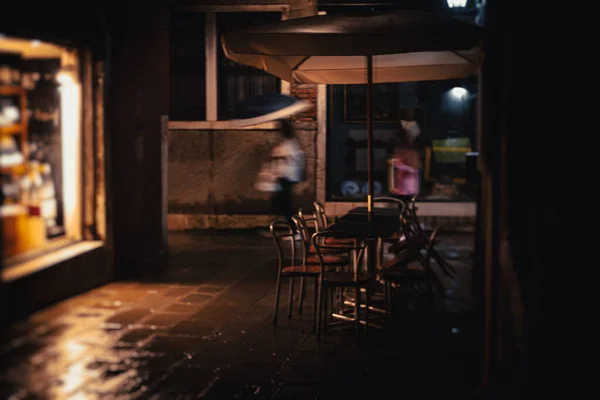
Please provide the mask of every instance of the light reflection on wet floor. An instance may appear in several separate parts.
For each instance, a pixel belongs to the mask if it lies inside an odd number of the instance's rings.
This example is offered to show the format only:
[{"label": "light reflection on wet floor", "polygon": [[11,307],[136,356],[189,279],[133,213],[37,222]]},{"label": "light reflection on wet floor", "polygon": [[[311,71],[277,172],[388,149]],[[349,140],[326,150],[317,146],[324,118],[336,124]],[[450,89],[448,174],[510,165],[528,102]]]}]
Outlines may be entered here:
[{"label": "light reflection on wet floor", "polygon": [[[417,300],[388,323],[384,331],[373,331],[360,349],[355,348],[354,331],[327,331],[319,344],[311,333],[311,307],[307,306],[304,313],[287,320],[283,295],[279,326],[273,330],[271,323],[275,273],[275,254],[270,239],[250,234],[210,236],[205,234],[178,234],[170,237],[172,252],[169,269],[161,275],[147,277],[135,282],[116,282],[95,289],[46,309],[13,326],[0,345],[0,398],[23,399],[29,398],[52,399],[148,398],[159,399],[196,398],[201,394],[206,398],[345,398],[349,395],[388,393],[402,380],[402,392],[414,390],[425,396],[424,391],[465,394],[470,388],[465,373],[470,361],[465,355],[473,350],[471,310],[474,304],[469,296],[470,262],[464,259],[452,261],[457,270],[457,279],[445,281],[451,299],[445,303],[447,312],[414,312],[426,306]],[[453,238],[443,246],[462,245],[461,252],[469,251],[469,244]],[[423,376],[440,383],[424,385]]]}]

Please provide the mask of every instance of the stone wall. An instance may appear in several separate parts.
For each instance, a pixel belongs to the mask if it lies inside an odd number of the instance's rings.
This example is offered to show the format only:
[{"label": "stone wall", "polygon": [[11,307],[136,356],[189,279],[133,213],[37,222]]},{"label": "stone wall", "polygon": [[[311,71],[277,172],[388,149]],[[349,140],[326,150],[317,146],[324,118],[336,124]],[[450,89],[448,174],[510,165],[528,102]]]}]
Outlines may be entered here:
[{"label": "stone wall", "polygon": [[[168,193],[169,229],[199,228],[218,228],[264,226],[266,221],[270,220],[269,194],[257,191],[254,187],[256,177],[264,161],[279,139],[279,132],[275,130],[254,131],[240,130],[170,130],[169,135]],[[315,196],[315,130],[306,129],[306,124],[299,123],[297,134],[301,146],[305,153],[306,165],[306,180],[298,184],[294,189],[294,203],[296,207],[311,204]]]}]

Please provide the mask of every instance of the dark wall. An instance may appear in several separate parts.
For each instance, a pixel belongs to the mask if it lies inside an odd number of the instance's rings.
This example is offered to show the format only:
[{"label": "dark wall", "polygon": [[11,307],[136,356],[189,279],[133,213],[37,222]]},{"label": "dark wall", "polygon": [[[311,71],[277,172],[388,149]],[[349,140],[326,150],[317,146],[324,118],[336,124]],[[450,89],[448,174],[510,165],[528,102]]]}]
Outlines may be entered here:
[{"label": "dark wall", "polygon": [[118,278],[148,271],[166,250],[163,246],[161,224],[162,203],[161,164],[161,115],[169,115],[170,78],[169,73],[169,10],[165,7],[150,4],[136,6],[135,1],[128,6],[112,9],[109,13],[109,68],[106,79],[107,86],[106,109],[110,156],[110,171],[106,172],[110,176],[111,188],[109,196],[114,244],[115,269]]},{"label": "dark wall", "polygon": [[[565,199],[558,195],[547,196],[551,192],[560,193],[560,189],[548,189],[556,177],[548,172],[548,166],[555,164],[550,158],[562,153],[557,147],[564,144],[559,140],[548,140],[552,127],[547,128],[542,124],[554,124],[555,120],[544,107],[545,92],[536,88],[546,86],[535,79],[545,60],[543,56],[547,50],[541,44],[528,60],[526,46],[534,40],[529,35],[521,33],[519,18],[528,13],[513,13],[515,2],[500,0],[487,2],[485,13],[485,23],[488,33],[485,50],[486,58],[483,73],[483,118],[484,152],[492,177],[493,224],[492,235],[486,239],[492,241],[492,284],[490,293],[492,307],[490,383],[494,384],[496,393],[510,392],[509,399],[538,387],[533,371],[541,367],[540,361],[543,348],[540,319],[541,311],[541,269],[555,264],[568,247],[561,245],[557,225],[557,202]],[[522,305],[523,334],[519,344],[520,352],[507,366],[500,362],[512,356],[506,354],[515,350],[506,346],[507,340],[500,336],[513,326],[518,316],[501,313],[507,298],[515,290],[519,292]],[[509,266],[517,277],[517,283],[506,284],[507,266],[500,261],[509,257],[513,261]],[[533,129],[523,121],[540,121],[540,125]],[[528,108],[528,104],[536,104],[539,114]],[[506,240],[509,244],[508,251],[501,246]],[[514,53],[525,56],[515,61]],[[482,283],[482,274],[473,279]]]},{"label": "dark wall", "polygon": [[35,39],[62,44],[80,47],[92,47],[95,51],[95,55],[99,55],[99,51],[103,49],[105,14],[107,2],[95,2],[93,9],[87,2],[76,2],[65,0],[57,0],[51,2],[29,1],[4,1],[0,13],[0,32],[7,35]]}]

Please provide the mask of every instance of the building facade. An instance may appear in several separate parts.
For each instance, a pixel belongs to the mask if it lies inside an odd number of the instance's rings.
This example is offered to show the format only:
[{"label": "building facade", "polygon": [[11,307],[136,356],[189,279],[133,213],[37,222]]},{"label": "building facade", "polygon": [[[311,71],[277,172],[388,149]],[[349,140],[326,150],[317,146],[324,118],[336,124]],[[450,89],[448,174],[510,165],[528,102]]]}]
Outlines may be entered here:
[{"label": "building facade", "polygon": [[[245,25],[357,7],[352,2],[301,0],[222,0],[130,1],[105,3],[90,11],[88,4],[76,5],[60,1],[46,5],[11,2],[0,15],[0,131],[2,139],[2,172],[0,316],[4,319],[15,319],[40,307],[117,278],[137,276],[162,267],[167,254],[167,230],[172,229],[266,226],[271,220],[266,194],[255,191],[252,184],[266,154],[278,138],[276,123],[236,130],[228,121],[236,104],[254,93],[285,92],[312,101],[316,108],[293,119],[307,162],[307,179],[297,187],[295,199],[299,206],[322,201],[333,216],[361,202],[340,189],[345,180],[357,180],[345,160],[360,151],[360,109],[353,115],[348,109],[361,104],[361,93],[345,87],[286,84],[259,72],[228,63],[220,51],[219,32]],[[465,152],[464,147],[483,150],[479,168],[482,184],[469,201],[434,201],[424,198],[419,205],[422,216],[473,219],[478,199],[477,253],[474,281],[485,327],[482,336],[484,384],[499,370],[511,370],[514,348],[532,351],[539,327],[539,267],[545,263],[543,229],[557,215],[546,203],[521,200],[539,196],[540,188],[530,183],[543,173],[528,164],[542,134],[511,124],[516,96],[512,92],[512,43],[509,2],[491,0],[484,15],[476,9],[483,1],[468,1],[464,18],[484,18],[496,34],[488,41],[482,89],[470,81],[444,86],[440,83],[381,88],[381,120],[376,129],[383,137],[398,124],[402,113],[410,111],[425,131],[438,124],[425,146],[446,170],[440,190],[469,179],[467,166],[451,154]],[[482,116],[486,140],[472,137],[473,108],[445,95],[466,93],[454,87],[465,89],[472,101],[483,91],[484,106],[474,114]],[[369,8],[414,8],[447,13],[447,1],[400,1],[381,1]],[[450,130],[450,139],[463,138],[460,146],[444,143]],[[531,145],[521,139],[537,133]],[[15,186],[22,177],[30,183]]]},{"label": "building facade", "polygon": [[[122,3],[110,2],[91,13],[81,8],[81,18],[71,18],[72,4],[61,2],[25,14],[25,4],[12,4],[11,14],[25,17],[2,19],[3,75],[9,77],[4,86],[15,86],[23,101],[9,93],[2,101],[21,105],[22,123],[3,129],[3,204],[2,235],[3,294],[17,300],[30,287],[42,286],[60,271],[70,277],[51,291],[34,290],[23,304],[23,311],[109,280],[137,275],[162,266],[167,256],[167,229],[265,227],[272,220],[267,193],[255,191],[253,183],[265,157],[279,137],[276,122],[239,130],[229,122],[236,104],[256,94],[281,92],[312,101],[315,107],[292,120],[306,155],[306,180],[295,187],[296,206],[309,205],[316,200],[325,204],[330,215],[338,215],[365,200],[360,195],[360,137],[365,133],[361,123],[361,93],[354,87],[288,84],[266,74],[225,60],[219,42],[220,32],[252,24],[357,8],[339,1],[266,0],[261,2],[196,0],[144,2],[132,0]],[[405,112],[415,113],[424,131],[437,131],[443,140],[446,130],[469,130],[470,108],[459,117],[442,115],[443,95],[454,87],[409,84],[381,87],[381,120],[375,126],[376,137],[393,134]],[[435,217],[470,226],[475,207],[475,201],[424,201],[419,204],[421,215]],[[16,195],[10,191],[16,179],[9,157],[16,148],[27,167],[17,175],[48,184],[54,197],[42,200],[29,189]],[[380,2],[369,8],[441,10],[437,1],[422,2],[408,1]],[[47,80],[45,99],[37,100],[39,76]],[[89,257],[87,269],[73,268],[72,262],[79,257]],[[342,192],[346,180],[355,183],[359,191]],[[451,186],[465,176],[450,176]],[[40,127],[52,120],[48,134]],[[378,182],[385,187],[385,175]]]},{"label": "building facade", "polygon": [[106,143],[104,109],[105,72],[103,40],[98,40],[102,22],[98,19],[74,20],[62,14],[55,15],[42,7],[34,12],[23,13],[23,5],[11,4],[3,15],[0,42],[0,134],[2,142],[1,170],[2,180],[2,200],[0,205],[1,273],[0,289],[3,318],[17,318],[50,302],[98,285],[113,277],[108,249],[112,238],[107,216]]},{"label": "building facade", "polygon": [[[385,10],[412,9],[440,12],[453,12],[444,1],[379,1],[369,5],[338,1],[293,1],[272,0],[259,2],[174,1],[171,7],[171,95],[168,128],[168,227],[173,230],[197,228],[242,228],[265,227],[273,218],[269,206],[269,194],[254,189],[254,182],[266,155],[278,139],[277,122],[241,129],[228,122],[237,103],[258,94],[269,93],[289,94],[313,102],[315,108],[293,118],[298,137],[306,155],[306,180],[295,187],[295,206],[307,206],[316,200],[324,204],[330,216],[342,215],[349,209],[366,201],[364,176],[366,164],[364,110],[364,88],[360,85],[305,85],[283,82],[269,74],[226,60],[220,46],[220,34],[229,29],[315,14],[367,9]],[[375,122],[376,156],[376,186],[382,194],[387,192],[389,180],[388,160],[393,152],[393,141],[403,119],[416,119],[421,127],[419,150],[423,164],[421,214],[434,219],[436,224],[468,229],[474,227],[475,211],[474,191],[467,181],[469,167],[465,153],[476,151],[475,134],[477,79],[453,82],[423,82],[377,85],[381,115]],[[469,12],[462,15],[472,21],[478,13]],[[463,99],[452,94],[459,89],[464,90]]]}]

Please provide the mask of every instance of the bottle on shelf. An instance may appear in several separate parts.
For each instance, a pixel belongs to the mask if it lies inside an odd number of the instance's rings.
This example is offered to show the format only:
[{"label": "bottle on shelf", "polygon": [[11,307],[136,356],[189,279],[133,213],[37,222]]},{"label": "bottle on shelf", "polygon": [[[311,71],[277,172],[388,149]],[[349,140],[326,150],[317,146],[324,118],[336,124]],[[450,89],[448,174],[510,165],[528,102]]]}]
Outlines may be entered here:
[{"label": "bottle on shelf", "polygon": [[49,163],[41,163],[40,168],[42,183],[40,190],[40,198],[41,216],[45,222],[47,234],[57,225],[56,219],[57,217],[57,204],[56,193],[54,184],[51,173],[51,167]]}]

